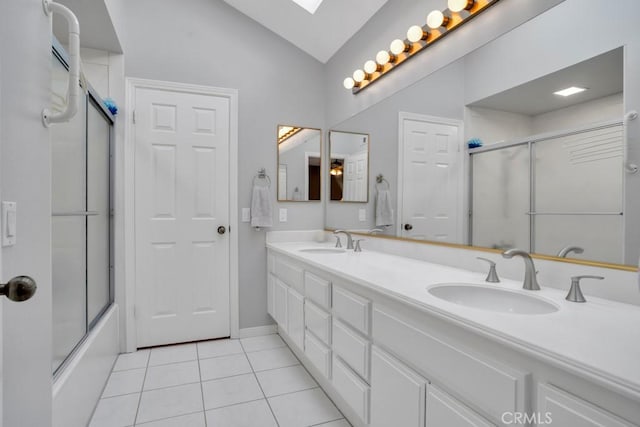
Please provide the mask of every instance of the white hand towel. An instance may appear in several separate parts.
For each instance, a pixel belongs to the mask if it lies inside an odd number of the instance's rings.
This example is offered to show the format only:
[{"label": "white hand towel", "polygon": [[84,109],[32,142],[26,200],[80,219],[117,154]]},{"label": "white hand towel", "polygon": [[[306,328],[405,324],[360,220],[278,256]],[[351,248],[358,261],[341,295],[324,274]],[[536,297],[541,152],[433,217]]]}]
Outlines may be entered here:
[{"label": "white hand towel", "polygon": [[272,207],[270,190],[270,186],[257,184],[253,186],[251,206],[251,227],[272,227],[273,223],[272,214]]},{"label": "white hand towel", "polygon": [[378,190],[376,200],[375,212],[376,218],[376,226],[389,226],[393,224],[393,209],[391,203],[391,195],[389,190]]}]

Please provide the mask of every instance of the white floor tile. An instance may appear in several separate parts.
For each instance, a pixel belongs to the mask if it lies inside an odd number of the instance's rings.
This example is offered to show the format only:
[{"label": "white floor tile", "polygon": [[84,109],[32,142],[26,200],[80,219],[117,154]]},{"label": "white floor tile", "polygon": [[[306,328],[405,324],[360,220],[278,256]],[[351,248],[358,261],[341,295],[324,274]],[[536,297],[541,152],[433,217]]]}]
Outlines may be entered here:
[{"label": "white floor tile", "polygon": [[144,390],[149,390],[199,382],[200,376],[197,361],[191,361],[150,367],[147,370],[146,378],[144,384]]},{"label": "white floor tile", "polygon": [[342,419],[342,420],[333,421],[328,423],[325,423],[314,426],[315,427],[351,427],[351,425],[346,419]]},{"label": "white floor tile", "polygon": [[152,348],[149,361],[149,366],[154,366],[173,363],[197,360],[197,352],[195,343],[191,343],[187,344],[184,344]]},{"label": "white floor tile", "polygon": [[286,347],[248,353],[246,354],[253,368],[256,372],[265,370],[285,367],[299,364],[299,361],[287,347]]},{"label": "white floor tile", "polygon": [[99,401],[91,421],[88,427],[121,427],[132,426],[135,420],[140,394],[130,394],[128,395],[120,396],[103,399]]},{"label": "white floor tile", "polygon": [[112,372],[104,389],[102,397],[111,397],[121,395],[141,392],[145,376],[146,369],[135,369],[116,372]]},{"label": "white floor tile", "polygon": [[276,348],[281,347],[285,347],[286,345],[282,339],[276,334],[267,335],[240,339],[245,352],[251,352]]},{"label": "white floor tile", "polygon": [[200,412],[193,414],[169,418],[157,421],[150,422],[148,423],[136,424],[136,426],[145,427],[206,427],[204,412]]},{"label": "white floor tile", "polygon": [[320,388],[310,390],[304,391],[268,398],[269,403],[275,415],[280,427],[301,427],[310,426],[343,418],[342,414],[338,410]]},{"label": "white floor tile", "polygon": [[301,364],[295,366],[282,368],[258,372],[256,374],[257,378],[266,396],[270,397],[282,394],[305,390],[317,387],[316,383]]},{"label": "white floor tile", "polygon": [[208,411],[206,412],[207,424],[214,427],[220,426],[231,427],[278,427],[265,399],[230,406]]},{"label": "white floor tile", "polygon": [[139,350],[135,352],[129,353],[124,353],[119,355],[112,371],[119,371],[131,369],[142,368],[146,368],[149,357],[150,351],[148,348],[143,350]]},{"label": "white floor tile", "polygon": [[203,411],[201,387],[199,383],[192,384],[143,392],[141,397],[140,406],[138,411],[137,422],[141,423],[158,420],[165,418],[193,413]]},{"label": "white floor tile", "polygon": [[252,369],[245,354],[237,354],[235,355],[225,356],[200,360],[201,379],[204,381],[244,374],[251,373]]},{"label": "white floor tile", "polygon": [[202,383],[205,409],[213,409],[221,407],[265,398],[253,374],[248,374],[205,382]]},{"label": "white floor tile", "polygon": [[200,359],[223,356],[235,354],[241,354],[245,352],[240,344],[240,340],[234,339],[224,339],[222,340],[216,340],[201,342],[197,343],[198,355]]}]

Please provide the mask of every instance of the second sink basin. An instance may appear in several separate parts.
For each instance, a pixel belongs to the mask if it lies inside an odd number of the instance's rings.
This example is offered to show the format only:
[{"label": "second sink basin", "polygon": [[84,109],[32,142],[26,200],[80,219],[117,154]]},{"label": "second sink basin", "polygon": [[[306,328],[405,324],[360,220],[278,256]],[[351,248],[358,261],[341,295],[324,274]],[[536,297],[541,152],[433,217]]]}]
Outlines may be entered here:
[{"label": "second sink basin", "polygon": [[503,288],[461,283],[444,283],[427,288],[430,294],[446,301],[465,306],[484,310],[504,313],[521,314],[546,314],[558,311],[559,309],[556,305],[542,298]]},{"label": "second sink basin", "polygon": [[304,249],[299,249],[300,252],[319,254],[328,254],[345,253],[345,249],[335,248],[308,248]]}]

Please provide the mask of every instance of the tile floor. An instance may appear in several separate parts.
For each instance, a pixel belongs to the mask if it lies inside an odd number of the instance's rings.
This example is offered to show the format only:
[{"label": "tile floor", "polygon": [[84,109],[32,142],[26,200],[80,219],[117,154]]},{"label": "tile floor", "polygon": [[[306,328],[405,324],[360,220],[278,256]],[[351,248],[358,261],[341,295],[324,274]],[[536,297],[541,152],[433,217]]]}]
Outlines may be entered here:
[{"label": "tile floor", "polygon": [[277,334],[236,340],[225,339],[140,350],[134,353],[120,355],[97,406],[89,427],[270,427],[305,427],[309,426],[346,427],[350,425]]}]

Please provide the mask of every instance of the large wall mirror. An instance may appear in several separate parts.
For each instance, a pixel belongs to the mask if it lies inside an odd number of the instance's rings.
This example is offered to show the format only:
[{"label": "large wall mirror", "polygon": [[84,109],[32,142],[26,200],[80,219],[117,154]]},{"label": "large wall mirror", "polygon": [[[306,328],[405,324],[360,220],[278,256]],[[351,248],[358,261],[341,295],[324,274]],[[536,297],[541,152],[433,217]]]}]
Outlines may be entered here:
[{"label": "large wall mirror", "polygon": [[320,129],[286,125],[279,125],[277,134],[278,156],[277,189],[278,201],[321,201],[321,183],[322,169],[321,160],[322,146]]},{"label": "large wall mirror", "polygon": [[[373,176],[381,174],[389,181],[394,209],[393,224],[385,228],[385,234],[397,237],[501,249],[516,247],[549,256],[626,265],[638,265],[640,242],[631,237],[640,226],[640,216],[630,214],[627,209],[634,209],[633,193],[638,191],[637,176],[624,172],[625,130],[623,119],[626,112],[635,109],[624,92],[626,43],[617,43],[588,55],[562,50],[550,53],[560,66],[552,66],[532,56],[526,66],[500,69],[501,75],[483,74],[482,69],[497,69],[489,63],[503,56],[507,45],[518,51],[517,43],[526,31],[536,32],[550,9],[536,22],[528,22],[350,118],[330,127],[337,130],[362,129],[380,144],[370,147],[369,167]],[[326,227],[366,230],[374,226],[376,219],[375,196],[366,205],[366,222],[358,212],[362,208],[327,203]],[[559,91],[572,87],[585,89],[567,96]],[[478,148],[469,148],[468,142],[483,144]],[[527,42],[539,44],[537,37],[529,37]],[[539,52],[548,48],[540,41]]]},{"label": "large wall mirror", "polygon": [[366,203],[368,199],[369,187],[368,181],[369,173],[368,161],[369,155],[369,135],[361,133],[337,131],[331,130],[329,134],[329,196],[329,201],[354,202]]}]

